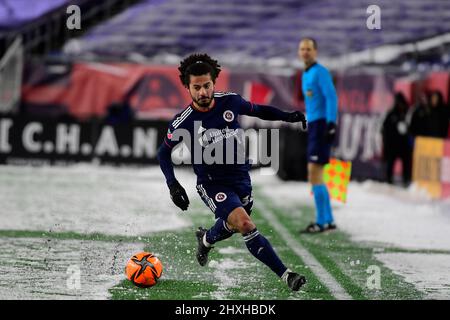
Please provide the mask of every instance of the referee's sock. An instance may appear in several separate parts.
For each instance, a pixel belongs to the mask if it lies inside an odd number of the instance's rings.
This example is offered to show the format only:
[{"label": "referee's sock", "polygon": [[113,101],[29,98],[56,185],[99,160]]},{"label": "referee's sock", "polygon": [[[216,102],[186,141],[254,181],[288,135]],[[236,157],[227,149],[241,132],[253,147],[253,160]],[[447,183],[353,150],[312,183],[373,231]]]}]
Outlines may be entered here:
[{"label": "referee's sock", "polygon": [[325,223],[330,224],[330,223],[334,223],[334,217],[333,217],[331,204],[330,197],[328,190],[325,185],[326,194],[325,209]]},{"label": "referee's sock", "polygon": [[312,190],[314,195],[316,210],[316,223],[323,226],[327,223],[333,222],[330,200],[329,195],[327,188],[325,184],[321,184],[319,185],[313,185]]}]

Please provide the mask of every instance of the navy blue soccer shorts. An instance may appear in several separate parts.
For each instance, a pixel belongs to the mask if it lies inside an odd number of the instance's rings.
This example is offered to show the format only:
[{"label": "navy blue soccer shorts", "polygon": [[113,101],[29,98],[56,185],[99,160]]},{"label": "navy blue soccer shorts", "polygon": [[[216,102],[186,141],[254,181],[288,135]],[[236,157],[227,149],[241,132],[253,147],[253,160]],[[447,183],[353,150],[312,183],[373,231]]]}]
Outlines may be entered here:
[{"label": "navy blue soccer shorts", "polygon": [[253,204],[251,181],[244,181],[239,183],[227,184],[219,183],[221,184],[205,183],[197,185],[197,190],[203,201],[211,210],[215,215],[216,219],[221,218],[226,221],[230,213],[235,209],[242,206],[250,216]]},{"label": "navy blue soccer shorts", "polygon": [[331,143],[328,143],[325,138],[325,134],[327,129],[327,124],[325,119],[321,119],[308,123],[308,131],[307,152],[307,156],[308,162],[320,164],[324,165],[328,163],[330,158],[331,147]]}]

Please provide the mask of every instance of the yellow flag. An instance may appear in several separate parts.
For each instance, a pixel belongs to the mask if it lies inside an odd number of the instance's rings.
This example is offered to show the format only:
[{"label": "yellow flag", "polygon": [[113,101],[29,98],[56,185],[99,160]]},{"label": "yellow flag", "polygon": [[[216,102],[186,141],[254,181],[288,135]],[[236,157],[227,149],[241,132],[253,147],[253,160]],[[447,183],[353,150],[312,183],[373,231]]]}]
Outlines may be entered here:
[{"label": "yellow flag", "polygon": [[331,158],[329,163],[324,167],[324,181],[328,189],[331,198],[341,202],[345,203],[347,198],[347,187],[350,180],[351,172],[351,161],[345,161],[333,158]]}]

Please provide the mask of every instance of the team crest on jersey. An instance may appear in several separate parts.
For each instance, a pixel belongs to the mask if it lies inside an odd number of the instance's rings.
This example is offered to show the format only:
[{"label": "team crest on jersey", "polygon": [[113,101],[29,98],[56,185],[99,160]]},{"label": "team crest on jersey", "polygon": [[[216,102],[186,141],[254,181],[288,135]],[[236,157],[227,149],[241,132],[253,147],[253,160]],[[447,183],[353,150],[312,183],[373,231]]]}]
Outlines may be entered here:
[{"label": "team crest on jersey", "polygon": [[228,122],[232,122],[234,119],[234,113],[232,111],[228,110],[226,110],[223,114],[223,116],[224,120]]},{"label": "team crest on jersey", "polygon": [[313,91],[311,90],[307,90],[306,92],[306,96],[310,98],[313,96]]},{"label": "team crest on jersey", "polygon": [[167,133],[167,137],[170,141],[172,139],[173,135],[171,131],[169,130],[171,129],[168,129]]},{"label": "team crest on jersey", "polygon": [[216,202],[221,202],[225,201],[227,197],[225,193],[221,192],[220,192],[216,194],[215,198]]}]

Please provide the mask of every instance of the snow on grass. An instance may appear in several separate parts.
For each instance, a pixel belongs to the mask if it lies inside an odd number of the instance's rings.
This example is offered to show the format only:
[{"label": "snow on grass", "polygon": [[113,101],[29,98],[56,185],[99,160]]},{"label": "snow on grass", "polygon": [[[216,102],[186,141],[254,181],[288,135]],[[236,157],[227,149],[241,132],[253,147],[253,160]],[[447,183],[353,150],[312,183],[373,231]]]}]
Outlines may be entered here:
[{"label": "snow on grass", "polygon": [[[224,258],[219,260],[211,260],[208,264],[209,267],[214,269],[213,275],[218,281],[218,290],[211,293],[211,298],[219,300],[223,300],[228,298],[227,296],[229,289],[234,288],[239,288],[243,287],[248,284],[249,280],[248,277],[241,275],[243,273],[238,270],[247,269],[251,269],[256,267],[256,263],[249,263],[245,261],[241,258]],[[255,281],[254,277],[251,281]]]},{"label": "snow on grass", "polygon": [[[186,217],[172,204],[164,178],[158,167],[143,168],[101,167],[83,164],[69,167],[28,167],[0,166],[0,230],[32,230],[58,232],[99,233],[110,235],[140,236],[159,231],[179,229],[191,225],[190,219]],[[102,299],[108,297],[107,289],[123,279],[123,266],[127,259],[134,253],[143,249],[140,245],[130,247],[126,244],[97,241],[83,241],[36,238],[0,238],[0,299],[14,298],[35,299],[60,298],[85,298]],[[350,182],[347,204],[333,202],[334,213],[338,227],[350,235],[352,240],[402,248],[441,250],[450,250],[450,202],[430,200],[424,193],[414,186],[406,190],[370,181],[364,183]],[[392,269],[434,297],[447,297],[448,271],[448,255],[436,254],[420,255],[382,253],[376,256]],[[315,206],[308,183],[282,181],[275,176],[263,176],[254,171],[251,176],[254,182],[276,207],[287,208],[287,212],[293,219],[302,212],[294,207]],[[240,269],[252,267],[231,256],[210,263],[221,289],[214,294],[215,298],[226,298],[227,289],[244,286]],[[191,199],[198,198],[195,188],[195,178],[191,171],[176,169],[177,176]],[[71,265],[79,265],[81,269],[81,288],[79,292],[67,289],[67,268]],[[243,253],[238,249],[227,247],[219,249],[220,254],[230,255]],[[113,257],[122,255],[121,259],[112,264]],[[415,260],[423,258],[422,264],[417,264]],[[120,272],[110,271],[120,266]],[[252,272],[244,270],[243,275]]]},{"label": "snow on grass", "polygon": [[[83,234],[96,233],[110,235],[133,236],[147,235],[153,232],[179,229],[190,225],[191,221],[179,213],[179,209],[172,204],[164,178],[158,167],[144,168],[101,167],[93,165],[82,164],[66,167],[34,167],[0,166],[0,230],[26,230],[48,232],[73,232]],[[0,238],[0,299],[104,299],[109,297],[107,290],[124,278],[123,271],[126,261],[135,253],[143,250],[143,245],[132,245],[119,242],[60,240],[40,238],[33,239],[23,238]],[[66,281],[69,276],[66,272],[70,265],[78,266],[81,271],[81,288],[77,290],[68,290]],[[181,182],[195,186],[194,176],[182,169],[179,174]],[[194,196],[192,191],[187,192]]]},{"label": "snow on grass", "polygon": [[[356,242],[365,242],[372,245],[420,250],[450,250],[450,201],[434,200],[430,199],[426,193],[415,185],[405,189],[381,183],[370,181],[361,183],[351,182],[348,188],[347,204],[332,202],[336,222],[339,229],[350,235],[352,240]],[[429,298],[449,298],[449,287],[450,254],[437,254],[384,253],[375,255],[395,272],[405,277],[406,281],[413,283],[419,291],[424,291]],[[302,211],[291,208],[306,206],[315,207],[309,184],[304,182],[282,181],[275,176],[268,176],[254,175],[253,180],[261,189],[264,195],[268,197],[275,205],[286,209],[286,214],[294,218],[296,214],[300,215]]]},{"label": "snow on grass", "polygon": [[65,240],[38,238],[0,238],[0,295],[0,299],[31,299],[35,300],[54,299],[105,299],[109,297],[108,289],[125,278],[124,268],[129,258],[134,254],[143,250],[143,244],[77,240]]},{"label": "snow on grass", "polygon": [[349,203],[336,210],[336,219],[343,229],[349,233],[355,241],[369,241],[386,243],[396,247],[412,249],[450,250],[450,211],[446,210],[445,202],[429,200],[422,192],[414,192],[413,189],[405,190],[383,184],[372,182],[367,182],[362,184],[354,183],[350,185]]},{"label": "snow on grass", "polygon": [[[177,229],[190,225],[190,221],[179,214],[179,209],[172,204],[164,178],[159,168],[154,167],[146,169],[102,167],[91,165],[77,165],[68,167],[28,167],[0,166],[0,229],[12,230],[71,231],[82,233],[100,233],[110,235],[123,235],[130,236],[147,234],[152,232]],[[182,171],[180,175],[183,180],[193,185],[195,181],[192,175]]]},{"label": "snow on grass", "polygon": [[244,249],[236,248],[237,247],[228,246],[228,247],[220,248],[219,247],[218,252],[225,255],[235,255],[244,254],[248,253],[248,251]]},{"label": "snow on grass", "polygon": [[[403,253],[381,253],[376,255],[376,258],[382,262],[395,273],[403,276],[407,282],[414,284],[417,289],[424,292],[428,299],[450,299],[450,280],[449,276],[450,264],[450,255],[446,254]],[[382,281],[380,286],[383,286]]]},{"label": "snow on grass", "polygon": [[[450,213],[448,202],[429,199],[424,193],[415,187],[406,190],[381,183],[368,181],[363,183],[351,182],[348,189],[348,200],[346,204],[333,202],[334,215],[338,227],[350,234],[354,241],[377,242],[401,248],[416,249],[449,250],[450,246]],[[275,176],[268,176],[254,175],[253,179],[257,185],[261,187],[262,191],[274,204],[283,208],[290,208],[297,206],[309,206],[314,207],[314,200],[310,192],[309,184],[302,182],[282,181]],[[294,218],[295,212],[291,208],[291,214]]]}]

